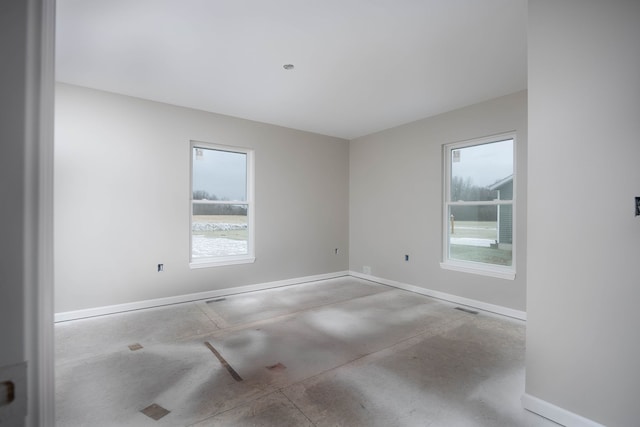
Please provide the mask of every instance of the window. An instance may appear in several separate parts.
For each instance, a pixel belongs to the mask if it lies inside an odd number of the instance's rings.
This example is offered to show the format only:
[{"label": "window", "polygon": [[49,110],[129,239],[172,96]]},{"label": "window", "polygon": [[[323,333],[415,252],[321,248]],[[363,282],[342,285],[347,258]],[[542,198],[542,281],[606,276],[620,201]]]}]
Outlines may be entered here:
[{"label": "window", "polygon": [[191,251],[190,255],[191,267],[202,267],[254,262],[253,221],[253,151],[232,147],[227,147],[199,142],[191,142]]},{"label": "window", "polygon": [[515,134],[509,134],[459,143],[448,144],[444,146],[444,182],[443,261],[440,265],[444,268],[481,274],[510,279],[515,279],[514,213],[515,209],[515,170],[514,166]]}]

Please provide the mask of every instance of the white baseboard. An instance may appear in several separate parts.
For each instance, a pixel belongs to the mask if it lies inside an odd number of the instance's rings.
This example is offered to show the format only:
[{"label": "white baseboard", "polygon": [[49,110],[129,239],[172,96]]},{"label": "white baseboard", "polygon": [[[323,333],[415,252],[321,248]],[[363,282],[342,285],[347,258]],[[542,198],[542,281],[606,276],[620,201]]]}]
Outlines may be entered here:
[{"label": "white baseboard", "polygon": [[353,271],[349,271],[349,275],[371,281],[431,297],[475,308],[481,310],[498,314],[522,320],[526,320],[526,312],[483,302],[454,295],[438,291],[428,289],[404,283],[365,274]]},{"label": "white baseboard", "polygon": [[216,298],[223,296],[293,285],[307,282],[330,279],[349,275],[420,294],[490,312],[522,320],[527,320],[525,312],[445,293],[395,281],[381,278],[353,271],[337,272],[296,278],[237,287],[169,297],[134,302],[86,309],[56,313],[54,318],[54,322],[60,322],[123,312],[174,304]]},{"label": "white baseboard", "polygon": [[296,278],[230,288],[176,296],[134,302],[100,307],[56,313],[54,317],[55,323],[60,322],[104,315],[149,308],[180,303],[190,302],[249,292],[299,284],[307,282],[330,279],[349,275],[348,271],[337,272]]},{"label": "white baseboard", "polygon": [[530,411],[566,427],[604,427],[603,425],[552,404],[546,401],[525,393],[522,397],[522,403],[525,409]]}]

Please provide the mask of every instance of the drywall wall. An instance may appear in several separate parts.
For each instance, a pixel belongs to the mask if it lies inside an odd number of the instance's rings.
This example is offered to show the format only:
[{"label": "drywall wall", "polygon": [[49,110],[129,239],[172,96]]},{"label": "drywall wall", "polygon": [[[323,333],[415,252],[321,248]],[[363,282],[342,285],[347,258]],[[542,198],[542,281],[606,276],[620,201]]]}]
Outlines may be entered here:
[{"label": "drywall wall", "polygon": [[43,184],[52,163],[51,152],[50,128],[42,124],[52,101],[51,87],[46,88],[48,66],[53,64],[44,58],[52,58],[52,46],[43,41],[53,41],[54,10],[49,3],[38,0],[6,0],[0,3],[0,122],[0,234],[0,383],[13,382],[12,399],[7,403],[7,387],[1,386],[0,425],[21,426],[48,425],[53,419],[53,330],[50,300],[51,292],[49,269],[51,253],[50,238],[53,232],[47,225],[51,215],[50,204],[41,203],[51,196],[50,188]]},{"label": "drywall wall", "polygon": [[636,426],[640,418],[638,362],[640,358],[640,311],[637,306],[640,298],[640,282],[637,269],[640,258],[640,217],[634,217],[634,197],[640,196],[640,57],[638,48],[640,39],[640,1],[531,0],[529,4],[529,127],[528,304],[526,390],[528,394],[549,404],[547,409],[558,407],[607,426]]},{"label": "drywall wall", "polygon": [[26,62],[27,8],[26,3],[11,1],[0,5],[0,27],[1,31],[0,44],[4,64],[0,69],[1,95],[0,134],[0,192],[2,199],[0,206],[0,223],[2,251],[0,258],[0,284],[1,288],[0,309],[0,334],[3,342],[0,353],[0,366],[18,363],[24,361],[23,322],[24,295],[25,237],[25,205],[26,185],[25,181],[26,153],[25,115],[26,109]]},{"label": "drywall wall", "polygon": [[[346,270],[348,263],[348,143],[344,140],[58,83],[56,92],[55,177],[55,312],[62,312],[235,287]],[[190,158],[190,139],[255,149],[255,263],[211,268],[189,269]],[[157,263],[164,263],[165,272],[157,273]]]},{"label": "drywall wall", "polygon": [[[363,266],[369,266],[374,276],[521,311],[525,311],[526,259],[526,213],[527,95],[524,91],[350,141],[350,267],[352,271],[363,272]],[[442,148],[444,144],[508,132],[517,131],[517,212],[516,279],[512,281],[441,269],[439,264],[442,260]],[[410,254],[409,263],[404,260],[404,254]]]}]

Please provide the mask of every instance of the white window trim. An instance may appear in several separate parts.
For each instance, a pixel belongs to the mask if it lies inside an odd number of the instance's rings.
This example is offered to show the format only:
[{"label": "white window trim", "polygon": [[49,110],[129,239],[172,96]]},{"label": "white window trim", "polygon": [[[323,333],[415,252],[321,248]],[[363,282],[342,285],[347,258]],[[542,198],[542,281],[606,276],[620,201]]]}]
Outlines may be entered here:
[{"label": "white window trim", "polygon": [[[255,210],[254,187],[254,150],[247,148],[223,145],[191,140],[189,147],[189,252],[190,268],[194,269],[251,263],[255,262],[255,218],[254,214]],[[247,165],[247,190],[246,201],[208,201],[205,203],[218,204],[238,204],[247,205],[248,240],[247,245],[247,254],[206,258],[194,260],[192,254],[193,195],[193,149],[197,147],[200,148],[239,153],[246,154]]]},{"label": "white window trim", "polygon": [[[474,139],[451,143],[443,144],[443,171],[444,175],[443,184],[442,219],[442,260],[439,266],[443,269],[500,278],[510,280],[514,280],[516,276],[516,249],[517,245],[516,220],[517,174],[517,137],[515,131]],[[449,259],[449,220],[448,210],[449,206],[462,204],[469,205],[475,204],[480,205],[492,205],[505,204],[495,201],[471,202],[463,203],[449,200],[451,179],[451,154],[453,150],[473,146],[508,140],[513,139],[513,196],[510,204],[512,208],[512,266],[503,266],[471,261]]]}]

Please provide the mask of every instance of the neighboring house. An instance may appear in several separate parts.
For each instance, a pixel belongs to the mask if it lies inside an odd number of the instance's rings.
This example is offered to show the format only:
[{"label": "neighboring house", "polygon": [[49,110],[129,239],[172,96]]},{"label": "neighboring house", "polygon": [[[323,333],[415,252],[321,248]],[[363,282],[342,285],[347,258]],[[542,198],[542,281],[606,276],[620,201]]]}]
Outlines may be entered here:
[{"label": "neighboring house", "polygon": [[[513,244],[513,212],[512,205],[498,205],[498,210],[497,214],[498,222],[498,245]],[[497,199],[502,200],[513,200],[513,175],[509,175],[509,176],[495,183],[488,188],[497,191]]]}]

